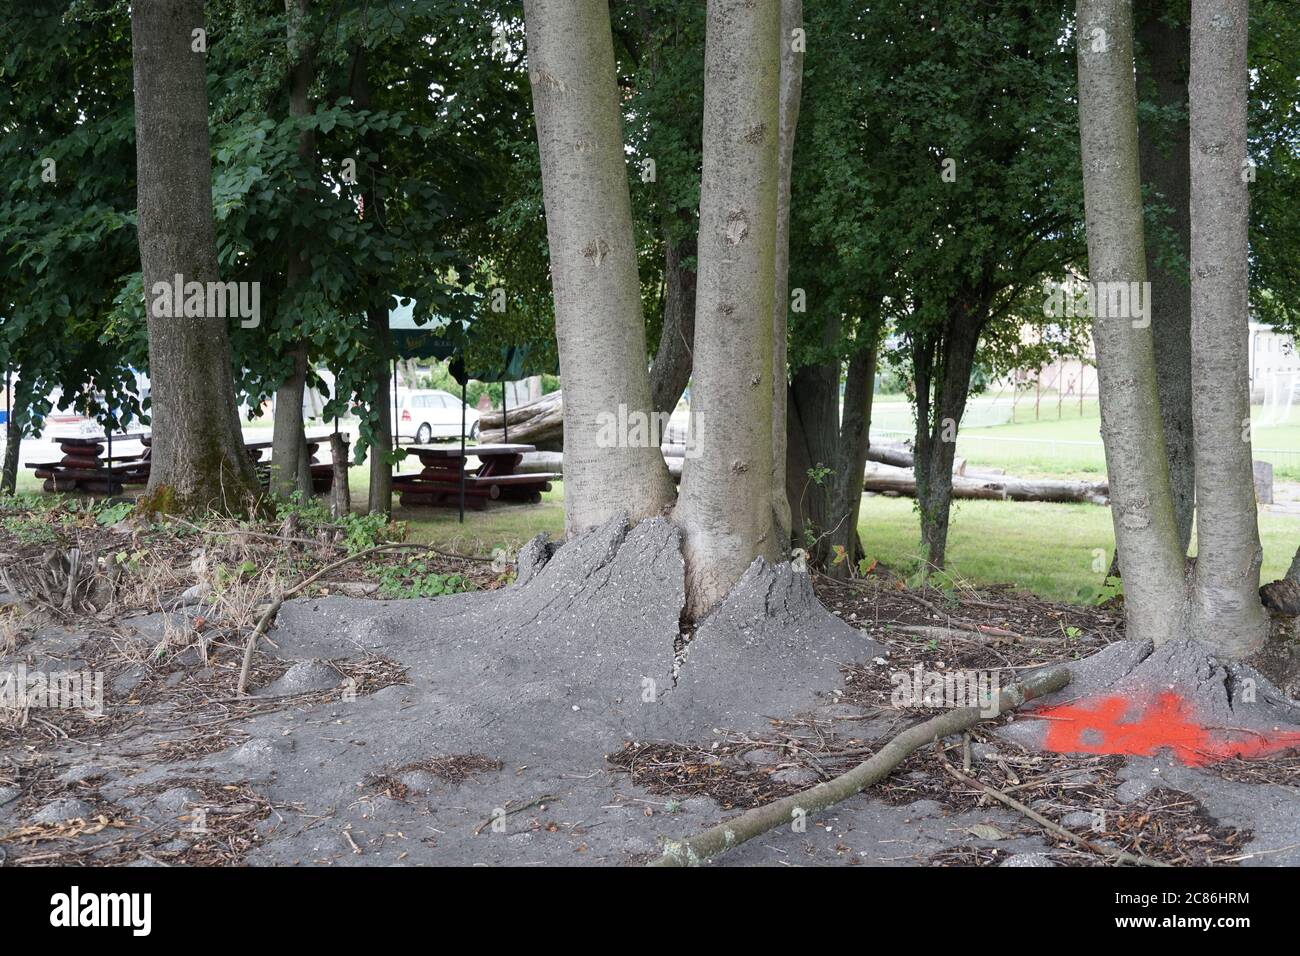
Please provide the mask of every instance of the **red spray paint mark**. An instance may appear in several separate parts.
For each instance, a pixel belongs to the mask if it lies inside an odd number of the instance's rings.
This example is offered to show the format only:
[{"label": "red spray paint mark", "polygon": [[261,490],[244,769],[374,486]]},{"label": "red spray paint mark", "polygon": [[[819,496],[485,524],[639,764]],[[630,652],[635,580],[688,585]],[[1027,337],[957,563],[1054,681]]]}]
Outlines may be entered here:
[{"label": "red spray paint mark", "polygon": [[[1142,701],[1116,695],[1091,698],[1083,701],[1047,708],[1032,714],[1047,720],[1048,728],[1044,748],[1051,751],[1151,756],[1162,749],[1170,749],[1184,765],[1198,766],[1233,757],[1251,758],[1269,755],[1300,746],[1300,732],[1271,732],[1245,731],[1238,728],[1207,727],[1197,722],[1188,702],[1172,691],[1163,691],[1153,699]],[[1142,709],[1134,720],[1123,719],[1136,708]]]}]

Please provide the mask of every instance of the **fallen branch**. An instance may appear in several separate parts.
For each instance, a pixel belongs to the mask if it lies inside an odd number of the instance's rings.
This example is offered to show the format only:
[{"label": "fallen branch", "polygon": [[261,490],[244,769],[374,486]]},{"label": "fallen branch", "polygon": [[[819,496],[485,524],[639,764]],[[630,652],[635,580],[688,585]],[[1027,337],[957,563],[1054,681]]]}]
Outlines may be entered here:
[{"label": "fallen branch", "polygon": [[[944,737],[959,733],[994,715],[976,706],[952,710],[902,731],[870,758],[846,773],[796,794],[751,810],[689,839],[667,842],[662,856],[652,862],[651,866],[694,866],[788,822],[794,817],[815,812],[840,802],[887,777],[907,756],[922,747]],[[1058,691],[1069,683],[1070,675],[1064,667],[1035,675],[1000,692],[996,714],[1013,710],[1030,700]]]},{"label": "fallen branch", "polygon": [[1169,864],[1150,858],[1096,845],[1059,825],[999,790],[968,776],[954,767],[948,760],[945,753],[941,750],[939,756],[945,771],[959,781],[973,787],[1022,814],[1050,833],[1074,843],[1092,852],[1110,857],[1121,862],[1157,867],[1169,867]]},{"label": "fallen branch", "polygon": [[948,640],[952,639],[978,643],[985,643],[1005,641],[1053,642],[1052,638],[1020,634],[996,627],[968,622],[959,622],[968,625],[964,627],[951,627],[928,625],[892,625],[892,631],[933,640]]}]

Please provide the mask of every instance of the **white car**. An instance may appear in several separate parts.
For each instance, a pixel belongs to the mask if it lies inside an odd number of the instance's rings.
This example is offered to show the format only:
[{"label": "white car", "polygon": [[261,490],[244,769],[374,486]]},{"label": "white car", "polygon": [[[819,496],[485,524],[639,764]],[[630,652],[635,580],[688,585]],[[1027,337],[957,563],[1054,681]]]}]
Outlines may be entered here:
[{"label": "white car", "polygon": [[440,390],[403,390],[398,392],[396,401],[397,431],[398,437],[413,439],[416,444],[426,444],[434,438],[460,438],[463,408],[466,438],[477,439],[479,432],[479,411],[463,404],[458,397]]}]

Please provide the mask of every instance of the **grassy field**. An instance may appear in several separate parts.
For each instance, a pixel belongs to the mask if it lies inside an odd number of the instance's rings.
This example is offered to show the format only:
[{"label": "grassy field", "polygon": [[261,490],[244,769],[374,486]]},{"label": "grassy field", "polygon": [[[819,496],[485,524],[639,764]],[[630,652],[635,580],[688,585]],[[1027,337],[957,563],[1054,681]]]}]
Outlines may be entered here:
[{"label": "grassy field", "polygon": [[[954,504],[949,543],[949,571],[977,585],[1009,583],[1050,599],[1071,601],[1095,599],[1104,585],[1102,570],[1114,546],[1110,518],[1107,508],[1089,505],[976,501],[961,501]],[[1032,400],[1020,399],[1013,423],[964,428],[959,437],[959,451],[972,467],[1000,468],[1017,475],[1105,475],[1101,445],[1069,444],[1099,442],[1097,403],[1063,403],[1059,420],[1054,400],[1042,402],[1040,420],[1034,421]],[[453,509],[396,509],[395,518],[410,522],[412,539],[485,555],[500,547],[513,551],[540,531],[558,535],[563,531],[562,483],[537,506],[492,504],[485,512],[468,512],[463,525]],[[911,499],[865,497],[860,532],[869,556],[908,574],[920,568],[918,519]],[[1264,581],[1283,574],[1300,540],[1300,517],[1260,511],[1260,524],[1265,554]],[[1300,461],[1300,412],[1295,420],[1256,429],[1257,458],[1261,448],[1296,449],[1294,456],[1278,456],[1279,478],[1300,478],[1300,469],[1287,461]],[[911,410],[901,396],[883,396],[874,416],[879,429],[911,429]],[[368,466],[350,468],[349,478],[354,508],[364,511],[368,488]],[[41,483],[25,468],[18,477],[19,491],[38,491]],[[986,420],[1004,414],[987,403],[974,413]],[[1033,439],[1033,443],[998,441],[1002,438]]]},{"label": "grassy field", "polygon": [[[1020,397],[1013,410],[1009,396],[974,398],[958,434],[958,453],[973,468],[996,468],[1018,476],[1101,477],[1105,475],[1104,451],[1101,444],[1099,407],[1095,399],[1063,402],[1058,409],[1055,395],[1044,395],[1035,418],[1033,395]],[[1254,458],[1273,463],[1277,479],[1300,480],[1300,408],[1293,409],[1285,419],[1277,422],[1269,409],[1254,405],[1252,409]],[[872,432],[894,441],[910,436],[914,429],[912,406],[896,396],[882,396],[873,408]]]},{"label": "grassy field", "polygon": [[[948,572],[975,585],[1009,584],[1055,601],[1089,601],[1102,594],[1105,570],[1114,547],[1109,509],[1092,505],[974,501],[956,503],[950,531]],[[513,550],[542,530],[558,536],[563,529],[562,485],[545,496],[542,505],[495,505],[484,512],[468,513],[464,525],[458,524],[456,511],[436,509],[399,510],[397,517],[411,522],[411,538],[446,547],[486,554],[499,547]],[[863,500],[860,532],[869,557],[909,575],[919,569],[919,522],[911,500],[870,496]],[[1272,580],[1284,573],[1300,539],[1300,517],[1260,512],[1260,524],[1265,554],[1264,580]]]}]

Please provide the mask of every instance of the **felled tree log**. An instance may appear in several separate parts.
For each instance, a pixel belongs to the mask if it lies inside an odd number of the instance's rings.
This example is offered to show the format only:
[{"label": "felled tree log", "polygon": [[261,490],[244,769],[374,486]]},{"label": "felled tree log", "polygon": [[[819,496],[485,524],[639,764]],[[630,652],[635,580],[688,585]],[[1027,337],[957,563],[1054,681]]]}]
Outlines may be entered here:
[{"label": "felled tree log", "polygon": [[[991,715],[979,707],[956,708],[905,730],[892,739],[873,756],[847,773],[801,792],[747,812],[686,840],[668,842],[661,857],[648,865],[666,867],[694,866],[791,821],[796,814],[807,815],[842,801],[885,778],[909,755],[923,746],[970,728]],[[1070,682],[1070,673],[1064,668],[1056,668],[1035,675],[1000,692],[997,713],[1001,714],[1017,708],[1028,701],[1060,690]]]},{"label": "felled tree log", "polygon": [[[904,443],[879,443],[868,446],[867,460],[898,467],[912,469],[914,465],[914,455],[910,446]],[[965,475],[966,459],[959,457],[954,457],[953,475]]]},{"label": "felled tree log", "polygon": [[562,392],[558,391],[543,396],[538,401],[510,408],[506,414],[499,410],[493,410],[483,413],[479,420],[480,429],[479,440],[485,443],[500,443],[506,440],[505,424],[509,421],[509,441],[536,445],[539,450],[560,451],[563,446],[563,415]]},{"label": "felled tree log", "polygon": [[[1109,504],[1108,483],[1053,479],[1028,479],[1005,476],[955,476],[953,480],[953,497],[961,499],[1002,500],[1089,503],[1104,505]],[[868,467],[864,481],[864,490],[880,493],[891,493],[912,497],[917,493],[914,474],[908,469],[873,463]]]}]

